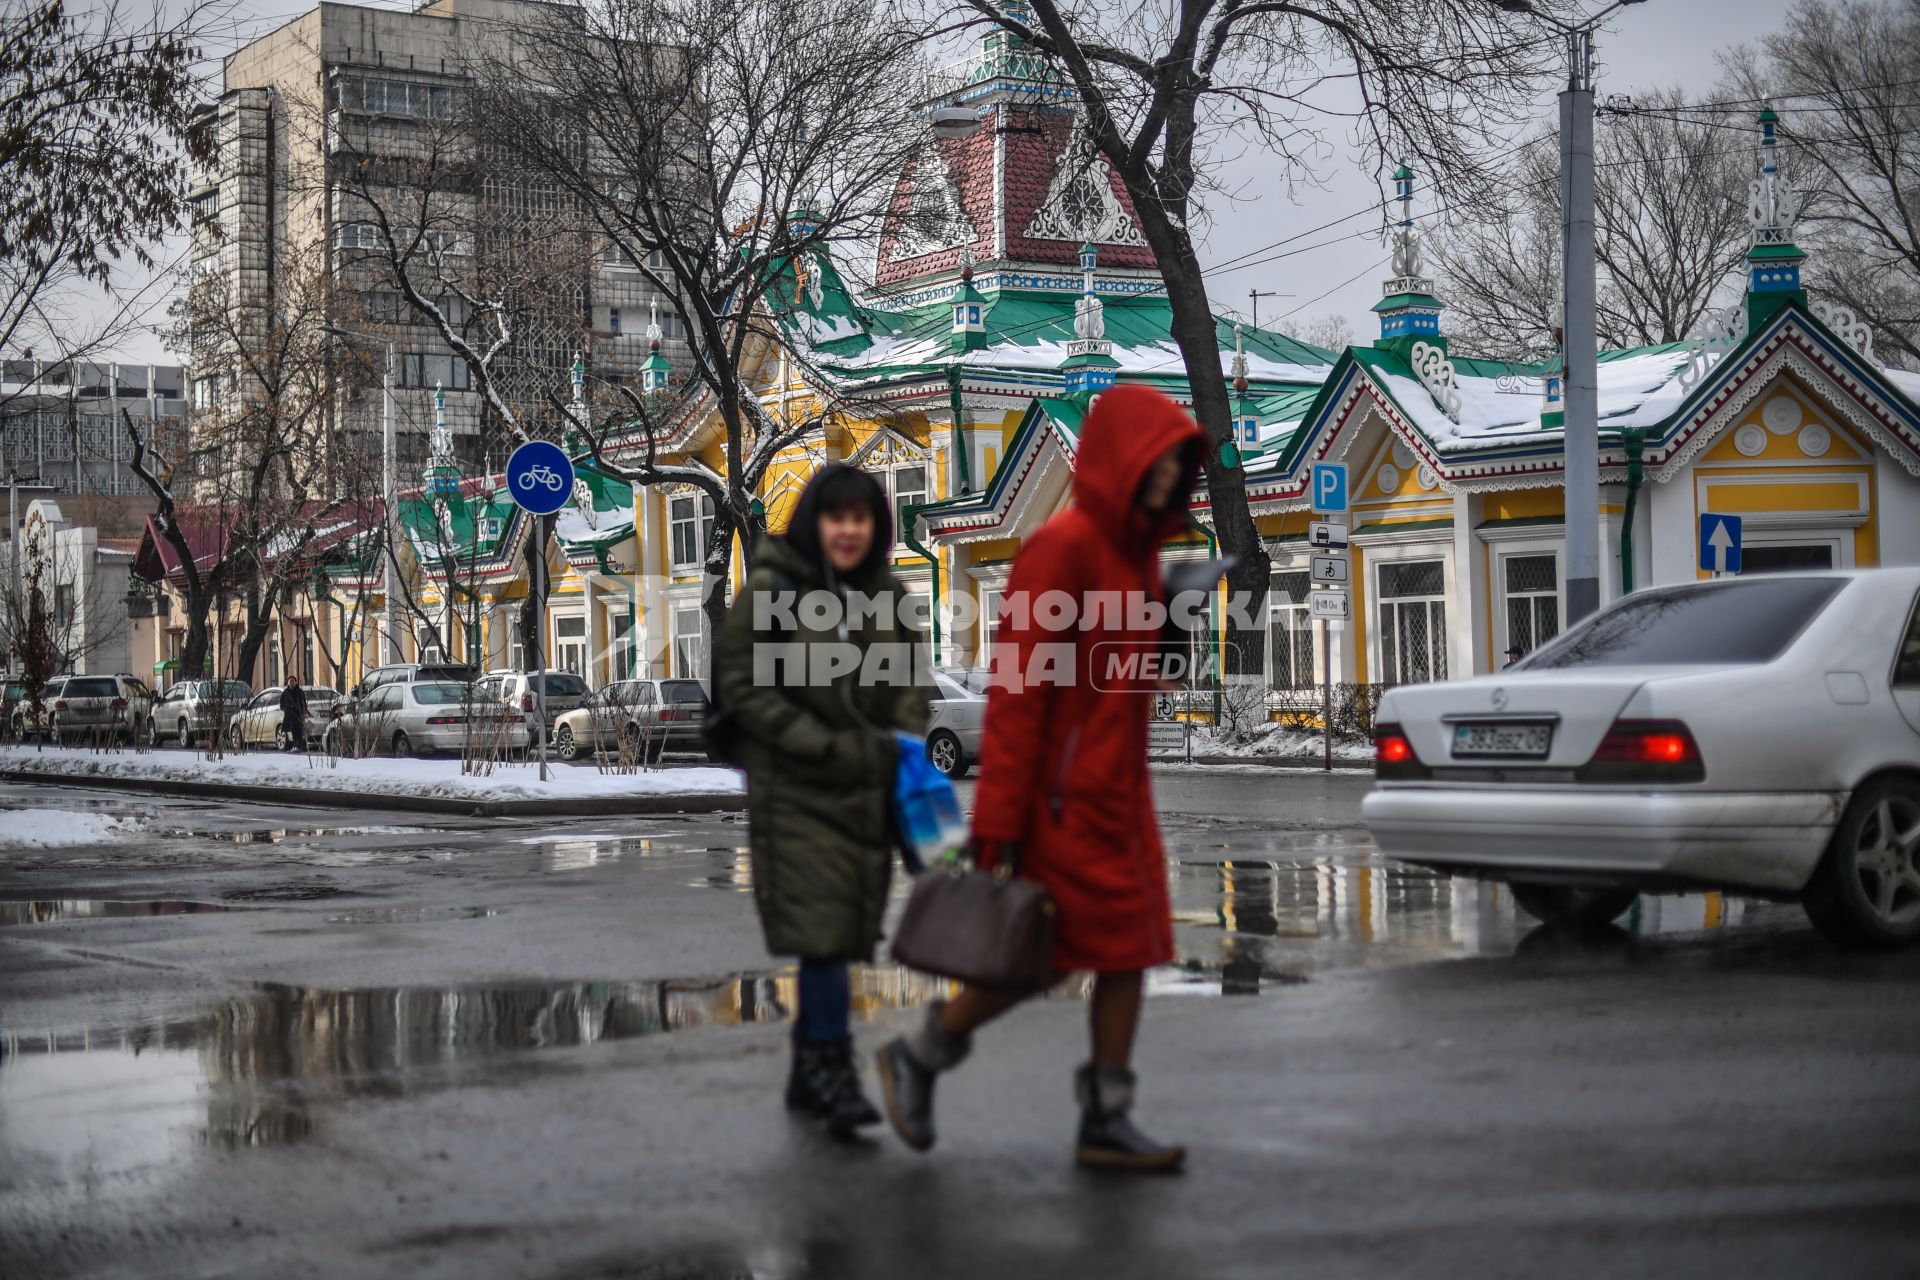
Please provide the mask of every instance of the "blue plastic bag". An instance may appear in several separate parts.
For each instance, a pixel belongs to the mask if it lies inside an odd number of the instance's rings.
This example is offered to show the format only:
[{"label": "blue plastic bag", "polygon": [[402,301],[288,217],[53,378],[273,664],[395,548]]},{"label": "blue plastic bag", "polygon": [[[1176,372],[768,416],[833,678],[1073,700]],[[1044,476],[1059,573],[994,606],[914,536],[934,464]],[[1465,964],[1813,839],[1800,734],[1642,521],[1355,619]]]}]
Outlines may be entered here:
[{"label": "blue plastic bag", "polygon": [[897,759],[893,806],[896,835],[903,861],[911,873],[918,874],[928,866],[962,849],[968,841],[968,829],[952,784],[927,758],[925,738],[896,731]]}]

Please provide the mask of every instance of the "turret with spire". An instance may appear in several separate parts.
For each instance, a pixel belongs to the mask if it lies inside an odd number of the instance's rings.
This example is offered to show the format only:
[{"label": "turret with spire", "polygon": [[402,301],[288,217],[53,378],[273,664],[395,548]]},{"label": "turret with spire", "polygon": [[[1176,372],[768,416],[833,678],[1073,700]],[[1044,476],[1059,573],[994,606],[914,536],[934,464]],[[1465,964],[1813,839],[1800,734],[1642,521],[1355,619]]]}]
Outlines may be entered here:
[{"label": "turret with spire", "polygon": [[646,392],[660,392],[668,389],[671,376],[671,365],[661,352],[662,330],[657,316],[658,300],[649,303],[649,324],[646,331],[648,346],[648,355],[641,365],[642,390]]},{"label": "turret with spire", "polygon": [[1799,206],[1798,196],[1780,169],[1777,133],[1779,117],[1768,103],[1757,118],[1761,132],[1759,171],[1750,188],[1749,215],[1753,230],[1752,244],[1747,257],[1749,268],[1748,318],[1750,329],[1761,324],[1790,300],[1806,303],[1806,295],[1801,283],[1800,268],[1807,255],[1793,242]]},{"label": "turret with spire", "polygon": [[1394,171],[1395,199],[1401,208],[1394,233],[1392,276],[1384,283],[1382,300],[1371,309],[1380,316],[1381,332],[1374,346],[1406,350],[1417,340],[1445,350],[1446,340],[1439,329],[1439,316],[1445,305],[1436,295],[1434,281],[1422,274],[1423,263],[1419,234],[1414,228],[1411,210],[1415,177],[1411,169],[1403,163]]},{"label": "turret with spire", "polygon": [[1259,422],[1246,401],[1249,386],[1247,361],[1243,345],[1243,328],[1237,322],[1234,327],[1235,351],[1230,368],[1234,398],[1235,439],[1242,452],[1259,446]]},{"label": "turret with spire", "polygon": [[1082,276],[1082,291],[1075,310],[1075,339],[1068,343],[1068,356],[1061,366],[1065,394],[1092,397],[1112,386],[1119,366],[1111,354],[1112,344],[1105,336],[1104,305],[1096,290],[1097,249],[1091,242],[1081,244],[1079,255]]},{"label": "turret with spire", "polygon": [[986,320],[987,301],[974,284],[973,261],[970,250],[963,249],[961,256],[961,275],[953,296],[953,322],[950,347],[955,354],[982,349],[987,345]]},{"label": "turret with spire", "polygon": [[435,498],[449,498],[458,493],[462,477],[455,460],[451,433],[446,421],[444,388],[436,383],[434,395],[435,419],[431,434],[428,464],[423,473],[423,486],[427,494]]}]

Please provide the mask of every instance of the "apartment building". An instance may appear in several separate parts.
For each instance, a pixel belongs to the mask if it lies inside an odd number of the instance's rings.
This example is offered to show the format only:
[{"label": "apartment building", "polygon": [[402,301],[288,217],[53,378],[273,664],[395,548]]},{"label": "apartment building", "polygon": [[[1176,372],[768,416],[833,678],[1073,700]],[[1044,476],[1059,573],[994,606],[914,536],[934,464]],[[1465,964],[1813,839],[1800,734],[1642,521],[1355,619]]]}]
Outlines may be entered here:
[{"label": "apartment building", "polygon": [[[511,30],[548,8],[522,0],[435,0],[413,11],[326,2],[226,57],[216,113],[217,158],[196,183],[195,281],[217,280],[232,298],[283,300],[317,268],[347,286],[333,328],[365,352],[368,377],[342,393],[326,429],[330,443],[347,443],[360,431],[377,442],[386,401],[379,384],[389,377],[401,459],[425,459],[437,387],[445,390],[445,416],[461,466],[500,461],[501,436],[464,363],[396,287],[368,201],[379,200],[393,223],[419,230],[427,251],[411,272],[416,284],[472,335],[489,333],[488,322],[442,283],[449,276],[514,299],[516,336],[493,365],[512,394],[533,411],[568,392],[568,372],[578,352],[595,375],[636,376],[648,353],[648,322],[658,319],[664,355],[676,363],[688,353],[681,323],[637,268],[635,247],[542,238],[564,203],[558,193],[512,172],[466,125],[465,105],[480,65],[512,47]],[[203,412],[244,391],[216,359],[196,358],[191,388],[194,407]],[[243,341],[264,341],[265,311],[238,328]]]}]

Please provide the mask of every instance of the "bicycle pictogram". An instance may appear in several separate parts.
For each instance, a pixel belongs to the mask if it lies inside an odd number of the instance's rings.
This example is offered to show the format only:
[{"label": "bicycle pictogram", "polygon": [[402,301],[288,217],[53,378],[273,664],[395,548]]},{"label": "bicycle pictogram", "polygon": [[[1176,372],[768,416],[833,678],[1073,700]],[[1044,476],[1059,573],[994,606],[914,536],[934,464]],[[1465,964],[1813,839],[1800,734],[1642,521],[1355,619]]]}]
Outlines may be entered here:
[{"label": "bicycle pictogram", "polygon": [[565,480],[556,472],[547,466],[535,464],[518,477],[518,486],[524,490],[532,491],[537,484],[551,491],[560,491],[566,484]]}]

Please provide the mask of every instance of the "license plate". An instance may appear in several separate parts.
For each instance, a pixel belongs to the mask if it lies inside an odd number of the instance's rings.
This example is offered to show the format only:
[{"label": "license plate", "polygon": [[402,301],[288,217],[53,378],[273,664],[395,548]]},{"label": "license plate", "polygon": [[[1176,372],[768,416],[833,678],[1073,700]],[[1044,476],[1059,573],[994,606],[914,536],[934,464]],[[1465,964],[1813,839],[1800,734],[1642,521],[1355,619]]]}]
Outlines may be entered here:
[{"label": "license plate", "polygon": [[1471,756],[1530,758],[1543,758],[1549,754],[1552,730],[1551,724],[1486,723],[1457,725],[1454,729],[1453,756]]}]

